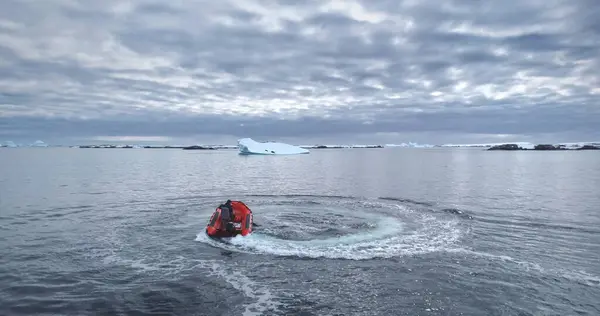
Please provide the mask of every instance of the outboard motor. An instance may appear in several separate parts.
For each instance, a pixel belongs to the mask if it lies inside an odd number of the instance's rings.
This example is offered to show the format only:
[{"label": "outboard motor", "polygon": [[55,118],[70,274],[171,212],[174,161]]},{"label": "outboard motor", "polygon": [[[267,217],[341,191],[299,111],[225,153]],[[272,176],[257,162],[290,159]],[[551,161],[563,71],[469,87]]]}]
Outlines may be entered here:
[{"label": "outboard motor", "polygon": [[235,227],[233,222],[230,222],[226,223],[226,224],[225,228],[227,232],[234,233],[235,231]]}]

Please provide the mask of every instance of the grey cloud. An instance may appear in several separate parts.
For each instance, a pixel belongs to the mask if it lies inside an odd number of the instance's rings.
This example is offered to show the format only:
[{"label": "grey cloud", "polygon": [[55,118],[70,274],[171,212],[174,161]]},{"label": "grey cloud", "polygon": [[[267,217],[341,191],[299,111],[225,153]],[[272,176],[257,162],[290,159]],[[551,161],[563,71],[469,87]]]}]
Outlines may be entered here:
[{"label": "grey cloud", "polygon": [[529,0],[503,2],[457,1],[398,1],[380,0],[348,2],[332,1],[278,2],[246,1],[208,1],[172,3],[154,1],[108,2],[48,0],[43,5],[10,1],[0,4],[0,137],[53,135],[57,137],[112,135],[160,135],[178,137],[203,134],[243,136],[315,138],[334,135],[391,133],[492,134],[548,135],[566,132],[587,136],[599,120],[600,81],[597,70],[600,66],[600,4],[592,0],[578,2]]},{"label": "grey cloud", "polygon": [[[274,118],[242,118],[234,116],[214,115],[182,116],[174,113],[158,115],[152,112],[136,120],[125,119],[115,116],[103,119],[79,120],[39,118],[0,119],[1,130],[21,134],[30,131],[55,137],[67,137],[75,132],[85,136],[101,135],[106,136],[132,135],[139,136],[155,136],[159,130],[162,136],[181,138],[192,135],[212,134],[216,131],[221,134],[239,138],[249,135],[262,138],[273,136],[272,131],[276,130],[280,137],[314,136],[337,134],[402,133],[420,132],[425,133],[439,132],[444,133],[448,132],[482,134],[504,134],[507,128],[515,134],[525,134],[529,133],[542,134],[554,133],[557,129],[567,131],[578,129],[598,136],[597,123],[586,119],[588,112],[572,112],[566,117],[567,109],[547,104],[544,109],[532,108],[513,108],[509,110],[502,108],[484,111],[473,111],[466,119],[463,113],[396,113],[392,115],[388,113],[378,114],[374,123],[366,124],[357,124],[346,119],[342,112],[329,119],[315,118],[302,118],[295,120],[285,120]],[[548,121],[556,122],[548,125]]]}]

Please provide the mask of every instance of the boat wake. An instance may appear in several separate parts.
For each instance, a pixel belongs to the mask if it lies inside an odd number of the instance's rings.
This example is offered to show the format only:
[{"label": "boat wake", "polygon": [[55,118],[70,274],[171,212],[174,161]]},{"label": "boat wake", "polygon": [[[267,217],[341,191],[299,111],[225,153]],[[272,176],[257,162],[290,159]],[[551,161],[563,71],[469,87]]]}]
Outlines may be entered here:
[{"label": "boat wake", "polygon": [[251,236],[230,238],[223,241],[215,241],[202,232],[197,235],[196,240],[230,251],[280,256],[292,256],[306,258],[320,258],[361,260],[423,254],[452,248],[466,231],[461,224],[461,217],[445,212],[424,212],[417,207],[390,200],[365,200],[350,198],[336,198],[303,196],[299,197],[250,197],[245,200],[254,212],[255,221],[260,224]]}]

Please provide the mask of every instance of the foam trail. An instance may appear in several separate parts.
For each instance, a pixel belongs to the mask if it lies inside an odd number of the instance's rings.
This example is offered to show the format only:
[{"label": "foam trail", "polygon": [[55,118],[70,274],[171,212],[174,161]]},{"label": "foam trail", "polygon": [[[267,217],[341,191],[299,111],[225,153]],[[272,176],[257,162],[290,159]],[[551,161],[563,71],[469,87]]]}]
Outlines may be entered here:
[{"label": "foam trail", "polygon": [[225,265],[215,260],[206,260],[188,259],[181,256],[168,260],[158,259],[160,260],[142,259],[128,259],[124,258],[114,253],[104,258],[105,263],[125,265],[144,273],[159,273],[164,276],[168,276],[179,275],[184,272],[200,269],[207,270],[208,274],[222,279],[239,291],[245,296],[252,299],[253,302],[245,306],[244,316],[262,315],[266,312],[277,309],[281,304],[275,301],[275,297],[267,287],[256,283],[240,272],[236,270],[231,271],[230,264]]},{"label": "foam trail", "polygon": [[397,221],[388,221],[385,226],[381,226],[370,232],[362,232],[357,234],[327,239],[299,241],[293,240],[284,240],[271,236],[255,233],[249,236],[231,238],[228,243],[213,241],[202,233],[198,234],[196,240],[210,243],[214,246],[233,251],[240,251],[248,253],[257,253],[284,256],[293,256],[315,258],[362,260],[378,258],[389,258],[404,255],[410,255],[421,254],[441,250],[457,241],[460,237],[461,233],[455,222],[441,223],[429,220],[430,227],[426,225],[420,230],[412,232],[407,235],[402,235],[402,224]]},{"label": "foam trail", "polygon": [[210,262],[206,261],[203,265],[210,270],[210,274],[215,275],[223,279],[236,289],[242,292],[245,296],[254,299],[253,303],[246,305],[243,316],[253,316],[262,315],[266,312],[276,310],[281,305],[275,301],[275,297],[268,288],[253,281],[238,271],[226,272],[228,273],[223,272],[223,264],[220,264],[214,261]]},{"label": "foam trail", "polygon": [[266,205],[262,205],[260,213],[256,212],[255,218],[265,214],[260,220],[262,227],[249,236],[231,238],[223,242],[213,240],[202,232],[197,235],[196,240],[230,251],[281,256],[293,256],[309,258],[319,258],[363,260],[422,254],[453,248],[465,232],[461,225],[461,218],[456,216],[419,211],[397,203],[340,199],[334,200],[319,199],[318,203],[313,200],[287,202],[283,208],[281,201],[268,201]]}]

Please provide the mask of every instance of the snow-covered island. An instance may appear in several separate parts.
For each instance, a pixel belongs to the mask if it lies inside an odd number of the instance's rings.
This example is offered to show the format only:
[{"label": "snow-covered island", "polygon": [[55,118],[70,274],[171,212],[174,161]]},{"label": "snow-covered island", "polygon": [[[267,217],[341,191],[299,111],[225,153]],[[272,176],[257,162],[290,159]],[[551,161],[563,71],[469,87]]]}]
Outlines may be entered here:
[{"label": "snow-covered island", "polygon": [[538,144],[527,142],[508,142],[506,143],[493,143],[471,144],[447,144],[439,145],[439,147],[464,148],[485,148],[492,151],[503,150],[539,150],[590,150],[600,149],[600,142],[570,142],[548,143]]}]

